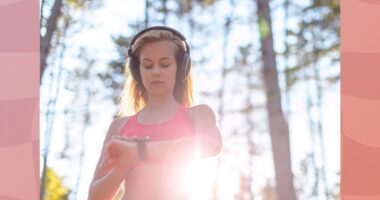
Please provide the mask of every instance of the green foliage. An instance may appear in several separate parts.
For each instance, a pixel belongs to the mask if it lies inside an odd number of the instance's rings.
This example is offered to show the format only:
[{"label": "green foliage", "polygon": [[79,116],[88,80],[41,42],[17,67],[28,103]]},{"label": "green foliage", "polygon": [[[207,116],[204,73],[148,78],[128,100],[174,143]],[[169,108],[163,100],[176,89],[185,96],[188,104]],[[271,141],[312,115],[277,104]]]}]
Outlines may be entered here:
[{"label": "green foliage", "polygon": [[261,17],[260,16],[259,23],[259,27],[260,37],[264,38],[268,37],[268,36],[270,32],[269,24],[268,24],[267,20]]},{"label": "green foliage", "polygon": [[101,0],[67,0],[66,3],[68,8],[71,9],[90,9],[101,6],[102,2]]},{"label": "green foliage", "polygon": [[180,0],[178,1],[174,1],[176,2],[178,6],[178,10],[174,10],[173,12],[180,16],[187,14],[191,12],[195,6],[199,6],[203,9],[207,9],[207,8],[212,6],[218,1],[216,0],[195,0],[197,1],[191,0]]},{"label": "green foliage", "polygon": [[[328,60],[332,67],[340,61],[339,57],[340,43],[340,21],[339,17],[340,13],[340,5],[338,0],[314,0],[311,4],[306,7],[298,9],[294,15],[300,18],[297,28],[286,30],[287,41],[293,41],[288,43],[283,54],[289,58],[293,58],[297,61],[291,64],[285,71],[287,81],[286,81],[288,89],[292,87],[298,80],[303,69],[314,66],[322,60]],[[335,83],[340,80],[339,75],[333,74],[332,77],[327,77],[325,80],[328,84]]]},{"label": "green foliage", "polygon": [[84,7],[83,2],[81,2],[77,0],[67,0],[67,2],[68,4],[73,6],[77,8],[83,8]]},{"label": "green foliage", "polygon": [[204,6],[209,6],[213,5],[216,1],[217,0],[198,0],[198,2],[202,4]]},{"label": "green foliage", "polygon": [[68,199],[68,196],[70,192],[68,188],[62,183],[62,178],[57,175],[52,168],[48,167],[47,170],[45,186],[45,195],[43,199],[46,200],[63,200]]}]

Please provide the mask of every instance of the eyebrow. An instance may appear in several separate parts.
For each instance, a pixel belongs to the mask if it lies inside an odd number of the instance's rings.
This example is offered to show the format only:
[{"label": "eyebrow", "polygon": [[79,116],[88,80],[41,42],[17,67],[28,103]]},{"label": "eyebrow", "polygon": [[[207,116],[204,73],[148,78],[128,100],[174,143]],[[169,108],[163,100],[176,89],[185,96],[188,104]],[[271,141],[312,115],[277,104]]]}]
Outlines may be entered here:
[{"label": "eyebrow", "polygon": [[[169,57],[164,57],[160,58],[160,60],[168,59],[172,59]],[[153,61],[147,58],[145,58],[142,60]]]}]

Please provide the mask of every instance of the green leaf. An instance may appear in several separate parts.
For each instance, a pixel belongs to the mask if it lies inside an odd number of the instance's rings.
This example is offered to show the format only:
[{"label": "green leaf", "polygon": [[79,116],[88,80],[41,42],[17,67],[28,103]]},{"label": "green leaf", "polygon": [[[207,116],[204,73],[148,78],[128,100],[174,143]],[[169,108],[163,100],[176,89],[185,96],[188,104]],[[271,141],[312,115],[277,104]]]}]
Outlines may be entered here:
[{"label": "green leaf", "polygon": [[268,37],[268,36],[270,32],[269,24],[268,24],[267,20],[263,19],[265,18],[260,17],[259,20],[259,30],[261,38],[265,38]]},{"label": "green leaf", "polygon": [[45,195],[43,199],[46,200],[60,200],[67,199],[70,191],[69,190],[63,183],[62,180],[62,178],[58,176],[52,168],[48,167],[47,170],[45,190]]}]

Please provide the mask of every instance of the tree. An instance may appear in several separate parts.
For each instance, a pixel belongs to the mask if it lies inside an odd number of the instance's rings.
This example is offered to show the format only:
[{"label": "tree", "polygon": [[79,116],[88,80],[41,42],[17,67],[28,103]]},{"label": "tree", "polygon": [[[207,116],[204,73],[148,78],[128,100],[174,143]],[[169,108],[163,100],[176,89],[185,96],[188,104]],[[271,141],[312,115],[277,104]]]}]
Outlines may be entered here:
[{"label": "tree", "polygon": [[[58,43],[60,37],[60,33],[65,32],[65,29],[69,29],[69,25],[73,25],[76,21],[72,16],[72,12],[78,11],[83,12],[83,10],[91,10],[100,7],[100,0],[65,0],[67,1],[59,0],[49,1],[53,4],[49,9],[49,16],[45,18],[44,13],[45,8],[46,4],[45,0],[42,0],[40,11],[40,75],[40,86],[42,83],[42,79],[45,71],[48,65],[48,59],[52,52],[51,51],[55,48],[54,44]],[[55,42],[54,37],[57,37]]]},{"label": "tree", "polygon": [[67,200],[69,195],[70,191],[62,182],[62,181],[61,177],[58,176],[52,168],[48,167],[47,171],[46,186],[46,194],[43,199],[46,200]]},{"label": "tree", "polygon": [[[340,25],[339,21],[340,5],[338,0],[314,0],[309,5],[301,7],[296,5],[295,3],[289,4],[296,12],[292,14],[298,18],[298,25],[297,29],[286,27],[286,33],[285,40],[294,39],[292,44],[287,43],[284,54],[286,58],[291,58],[295,61],[285,69],[286,83],[286,91],[289,91],[298,81],[304,79],[301,83],[306,85],[307,103],[307,111],[309,124],[310,136],[312,147],[311,154],[313,170],[309,171],[314,174],[314,185],[311,195],[318,196],[322,188],[326,199],[330,199],[330,192],[327,186],[327,182],[325,162],[325,155],[324,134],[322,121],[323,115],[322,111],[323,103],[323,93],[326,88],[333,84],[339,82],[340,77],[338,64],[339,60],[340,34]],[[335,68],[337,73],[322,76],[321,70],[327,67],[331,70]],[[316,113],[312,112],[315,107]],[[325,63],[329,62],[329,64],[320,64]],[[317,144],[319,141],[319,148]]]},{"label": "tree", "polygon": [[263,61],[262,72],[265,87],[267,106],[270,134],[271,138],[275,170],[277,195],[279,200],[295,200],[296,196],[293,181],[293,176],[291,166],[290,146],[289,137],[289,129],[282,110],[281,99],[281,93],[279,87],[276,59],[276,55],[274,50],[270,8],[269,5],[269,1],[265,0],[256,0],[258,12],[258,21],[260,37],[262,60]]},{"label": "tree", "polygon": [[[50,48],[51,50],[53,36],[57,29],[58,20],[62,14],[61,10],[63,5],[62,0],[55,0],[51,9],[51,12],[49,17],[47,18],[45,27],[45,33],[43,36],[40,30],[40,65],[41,63],[40,70],[40,83],[41,85],[43,75],[47,65],[47,60],[49,53]],[[42,12],[44,8],[43,7],[44,4],[42,4],[41,13],[41,20],[42,22],[43,16]]]},{"label": "tree", "polygon": [[65,37],[67,37],[69,28],[78,22],[83,22],[84,20],[80,18],[77,21],[72,15],[77,11],[82,11],[86,9],[91,9],[99,7],[98,0],[66,0],[68,1],[57,0],[51,1],[53,4],[49,10],[50,11],[49,16],[45,19],[44,15],[45,5],[46,2],[43,0],[41,4],[40,37],[41,42],[40,47],[41,52],[40,57],[41,68],[40,71],[40,86],[42,82],[43,75],[48,65],[48,58],[52,58],[60,61],[57,67],[58,75],[52,75],[50,81],[52,81],[46,85],[48,85],[51,93],[53,82],[57,82],[54,94],[49,93],[48,108],[46,114],[47,122],[47,126],[45,134],[45,146],[43,152],[43,163],[40,190],[40,199],[44,198],[45,194],[45,182],[47,170],[47,161],[49,156],[51,137],[52,139],[52,128],[54,123],[55,115],[56,103],[59,91],[60,82],[63,69],[62,62],[66,48]]}]

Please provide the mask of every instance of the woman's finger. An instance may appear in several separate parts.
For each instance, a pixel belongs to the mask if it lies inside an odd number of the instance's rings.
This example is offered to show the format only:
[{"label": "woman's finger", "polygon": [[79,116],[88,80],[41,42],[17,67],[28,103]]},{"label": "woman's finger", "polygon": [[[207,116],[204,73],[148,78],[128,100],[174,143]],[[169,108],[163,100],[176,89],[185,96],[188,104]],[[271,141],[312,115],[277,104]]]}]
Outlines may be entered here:
[{"label": "woman's finger", "polygon": [[129,137],[125,137],[124,139],[129,142],[133,142],[133,139]]},{"label": "woman's finger", "polygon": [[108,159],[107,152],[103,159],[102,163],[102,167],[103,169],[107,167],[107,163]]},{"label": "woman's finger", "polygon": [[104,169],[107,165],[107,161],[109,160],[110,156],[109,150],[109,146],[107,144],[105,154],[103,160],[102,166]]},{"label": "woman's finger", "polygon": [[137,137],[138,136],[134,135],[128,139],[132,140],[130,141],[134,141]]},{"label": "woman's finger", "polygon": [[132,142],[131,138],[130,138],[126,136],[121,136],[119,137],[122,141],[131,142]]}]

